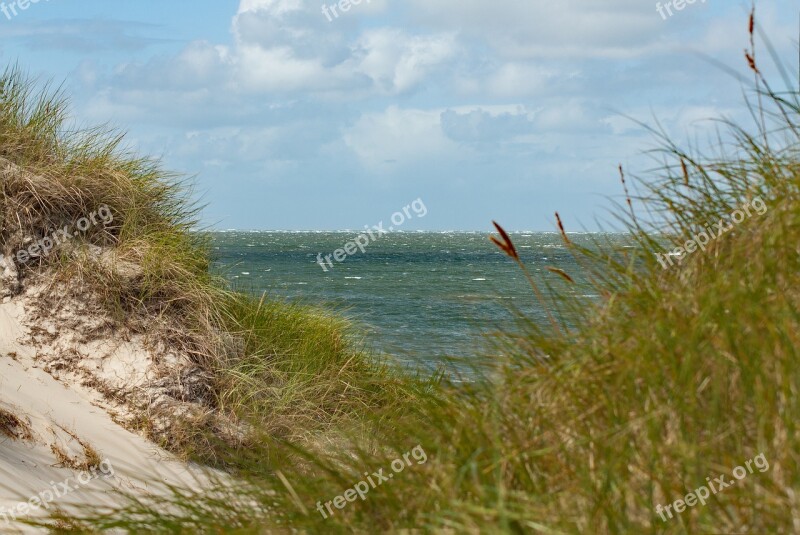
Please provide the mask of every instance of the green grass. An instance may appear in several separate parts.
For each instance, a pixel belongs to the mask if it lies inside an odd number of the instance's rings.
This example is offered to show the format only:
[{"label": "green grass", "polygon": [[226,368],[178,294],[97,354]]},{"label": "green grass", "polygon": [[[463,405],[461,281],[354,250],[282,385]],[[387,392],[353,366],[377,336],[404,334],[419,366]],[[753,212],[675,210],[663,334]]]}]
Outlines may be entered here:
[{"label": "green grass", "polygon": [[[198,418],[180,419],[165,432],[155,432],[146,406],[135,427],[178,455],[219,465],[238,464],[237,451],[248,451],[261,435],[302,440],[325,431],[342,417],[381,405],[389,406],[412,385],[351,343],[352,327],[342,320],[314,309],[266,299],[254,299],[231,290],[221,279],[210,274],[209,237],[202,232],[195,232],[198,208],[189,201],[186,185],[179,176],[163,170],[158,162],[125,151],[123,135],[101,128],[80,131],[67,124],[67,103],[61,94],[40,86],[15,67],[0,75],[0,175],[1,253],[12,259],[33,240],[48,236],[105,205],[111,208],[113,223],[93,226],[51,255],[17,265],[23,282],[44,276],[59,288],[58,296],[70,291],[99,302],[118,322],[134,332],[164,341],[189,355],[205,376],[204,410]],[[90,253],[90,244],[114,253],[110,262]]]},{"label": "green grass", "polygon": [[[242,483],[221,498],[175,492],[171,513],[161,505],[137,503],[108,515],[87,515],[83,520],[86,531],[120,528],[136,532],[197,533],[307,532],[322,533],[442,532],[447,533],[792,533],[800,522],[800,437],[795,420],[800,413],[800,293],[797,286],[800,269],[800,95],[795,89],[777,95],[758,77],[759,105],[754,107],[755,133],[728,123],[731,143],[716,147],[712,155],[682,149],[654,131],[663,148],[653,153],[660,167],[650,175],[635,179],[638,196],[622,201],[617,214],[636,247],[622,250],[602,243],[584,250],[564,240],[584,272],[565,274],[574,280],[588,280],[604,299],[595,308],[571,297],[570,281],[557,273],[532,285],[564,288],[558,301],[546,303],[556,326],[540,326],[521,318],[497,339],[502,357],[472,357],[480,377],[469,384],[453,383],[442,377],[426,382],[381,372],[347,348],[334,319],[304,310],[238,297],[221,309],[245,344],[238,357],[220,369],[221,407],[288,411],[288,429],[248,416],[262,436],[248,448],[227,452]],[[769,207],[764,215],[750,217],[702,251],[691,253],[677,267],[662,270],[654,254],[678,245],[757,196]],[[383,468],[419,443],[429,460],[408,469],[325,521],[315,509],[316,502],[331,500],[370,472]],[[771,468],[751,475],[664,523],[655,510],[762,453]],[[319,427],[319,420],[336,422],[310,441],[306,430]],[[292,386],[274,393],[272,383]]]}]

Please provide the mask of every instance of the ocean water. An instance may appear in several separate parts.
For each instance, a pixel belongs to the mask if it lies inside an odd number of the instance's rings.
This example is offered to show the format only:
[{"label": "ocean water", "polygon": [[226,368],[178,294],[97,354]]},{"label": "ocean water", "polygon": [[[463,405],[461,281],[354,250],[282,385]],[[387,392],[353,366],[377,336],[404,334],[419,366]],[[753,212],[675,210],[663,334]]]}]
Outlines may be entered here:
[{"label": "ocean water", "polygon": [[[519,267],[490,243],[486,233],[450,232],[399,232],[383,235],[367,246],[365,252],[358,251],[325,272],[318,263],[318,254],[329,255],[357,236],[359,232],[264,232],[230,231],[213,234],[214,269],[225,276],[239,289],[312,304],[346,315],[358,324],[368,346],[374,350],[388,354],[411,367],[434,368],[448,356],[467,357],[489,349],[488,338],[499,325],[506,325],[513,317],[512,310],[519,310],[535,321],[544,323],[546,319]],[[535,273],[543,273],[545,266],[557,266],[577,279],[579,283],[573,291],[591,296],[591,289],[579,277],[580,272],[558,233],[512,233],[512,239],[529,269]],[[587,244],[598,235],[571,234],[570,239],[577,243]]]}]

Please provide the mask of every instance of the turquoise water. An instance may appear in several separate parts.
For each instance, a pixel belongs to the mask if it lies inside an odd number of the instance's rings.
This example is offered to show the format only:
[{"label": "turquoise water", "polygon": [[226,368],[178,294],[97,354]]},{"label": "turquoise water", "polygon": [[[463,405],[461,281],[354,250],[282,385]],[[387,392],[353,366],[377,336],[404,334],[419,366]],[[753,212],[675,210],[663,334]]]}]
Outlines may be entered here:
[{"label": "turquoise water", "polygon": [[[547,321],[518,266],[489,242],[486,233],[426,232],[391,233],[379,237],[362,252],[358,251],[325,272],[317,262],[318,254],[329,255],[353,239],[359,232],[253,232],[233,231],[214,234],[215,269],[222,273],[240,289],[301,301],[344,313],[362,326],[368,345],[378,351],[385,352],[410,365],[433,368],[447,356],[469,356],[486,348],[486,336],[496,327],[512,318],[511,307],[521,310],[536,321]],[[529,269],[540,273],[546,266],[556,266],[575,276],[579,271],[557,233],[514,233],[512,238]],[[586,243],[594,235],[575,234],[570,236],[576,243]],[[591,294],[591,290],[576,288],[576,292]]]}]

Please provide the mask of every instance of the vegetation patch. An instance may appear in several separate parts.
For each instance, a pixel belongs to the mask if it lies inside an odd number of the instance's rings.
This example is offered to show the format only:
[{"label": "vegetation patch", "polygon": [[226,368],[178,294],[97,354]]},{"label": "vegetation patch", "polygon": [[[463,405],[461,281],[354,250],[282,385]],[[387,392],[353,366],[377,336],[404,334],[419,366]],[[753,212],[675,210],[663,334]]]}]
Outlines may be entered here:
[{"label": "vegetation patch", "polygon": [[32,431],[30,425],[8,410],[0,406],[0,434],[12,439],[29,441],[33,439]]}]

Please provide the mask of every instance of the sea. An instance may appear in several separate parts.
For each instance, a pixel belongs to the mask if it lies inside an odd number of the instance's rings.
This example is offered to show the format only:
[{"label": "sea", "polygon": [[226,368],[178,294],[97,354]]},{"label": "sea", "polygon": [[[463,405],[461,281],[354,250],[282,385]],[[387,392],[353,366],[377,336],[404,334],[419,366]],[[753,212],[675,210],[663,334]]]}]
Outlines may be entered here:
[{"label": "sea", "polygon": [[[355,324],[355,331],[364,337],[359,343],[406,366],[426,370],[441,368],[457,360],[494,351],[497,330],[508,330],[520,316],[542,324],[548,320],[519,266],[489,241],[487,232],[394,232],[378,236],[364,248],[337,262],[331,256],[332,267],[323,260],[359,235],[358,231],[324,232],[228,231],[213,233],[213,270],[228,279],[235,289],[315,306],[345,316]],[[577,284],[569,290],[590,298],[597,298],[589,284],[580,277],[581,271],[558,233],[520,232],[510,234],[522,260],[534,277],[558,278],[546,269],[549,265],[561,269],[575,279]],[[589,246],[599,238],[619,242],[622,236],[571,232],[569,239],[577,244]]]}]

